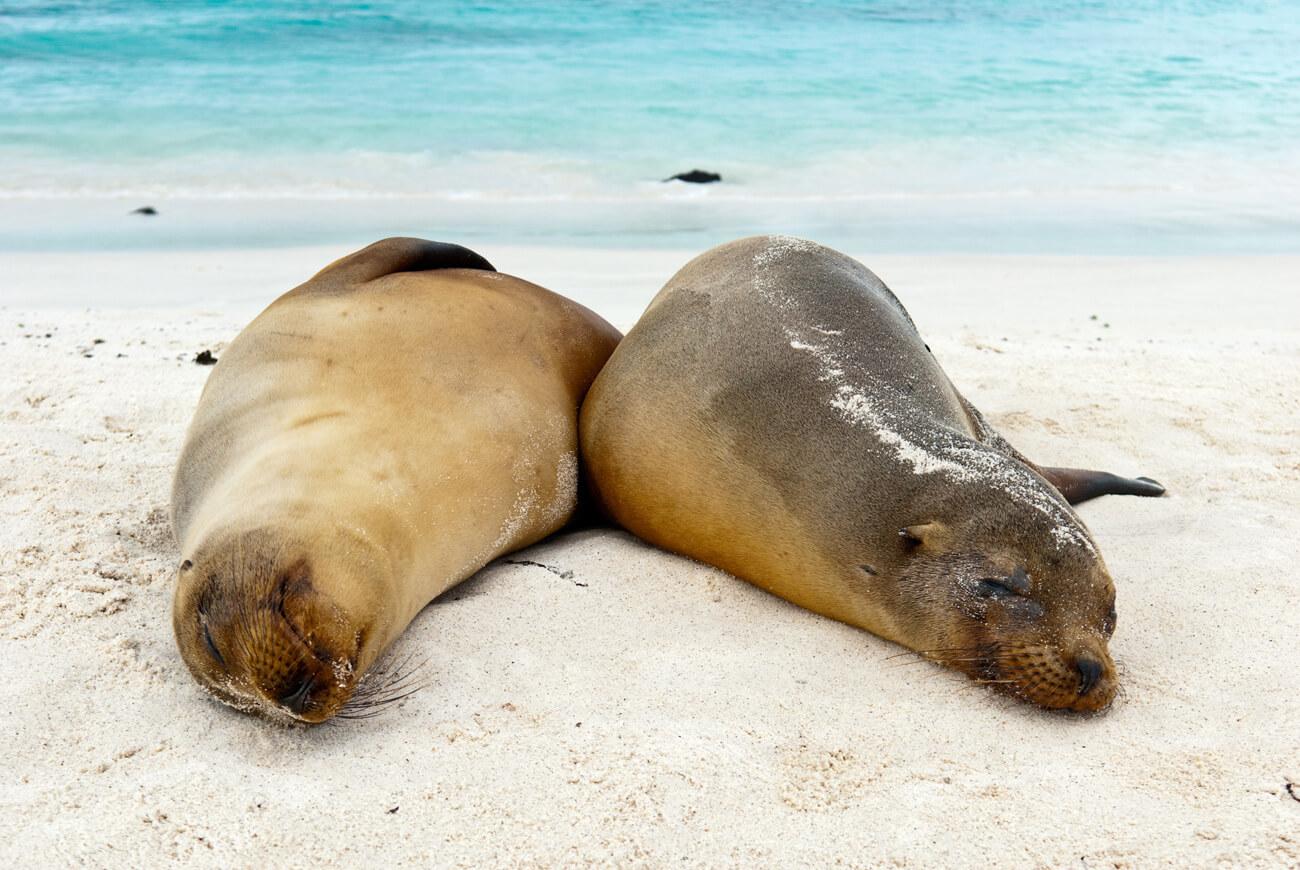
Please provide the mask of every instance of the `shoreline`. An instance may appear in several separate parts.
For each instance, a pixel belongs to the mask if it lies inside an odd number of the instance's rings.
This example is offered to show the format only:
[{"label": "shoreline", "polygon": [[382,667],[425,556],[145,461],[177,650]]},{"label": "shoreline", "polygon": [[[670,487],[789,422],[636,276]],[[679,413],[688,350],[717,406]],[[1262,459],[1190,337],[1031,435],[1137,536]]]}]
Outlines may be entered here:
[{"label": "shoreline", "polygon": [[[1300,212],[1286,208],[1284,197],[1270,201],[1222,200],[1172,190],[1163,195],[1088,192],[1071,195],[987,197],[746,198],[718,185],[681,185],[644,197],[598,199],[356,198],[225,198],[121,197],[0,198],[0,254],[30,252],[213,250],[246,248],[266,250],[317,245],[357,246],[391,235],[454,238],[467,244],[652,251],[663,249],[703,250],[730,239],[766,232],[812,238],[842,250],[866,250],[902,255],[987,254],[1163,256],[1300,254]],[[156,216],[131,214],[145,205],[157,209]]]},{"label": "shoreline", "polygon": [[[220,352],[253,313],[351,246],[285,249],[0,255],[5,301],[0,317],[0,489],[0,632],[10,775],[0,787],[0,854],[11,859],[144,865],[179,859],[200,866],[378,861],[464,866],[580,863],[715,866],[826,864],[921,866],[1208,863],[1260,866],[1300,863],[1297,749],[1300,683],[1291,652],[1300,633],[1300,588],[1289,543],[1300,537],[1300,401],[1290,376],[1300,352],[1300,257],[1087,257],[878,255],[849,248],[899,294],[952,381],[1014,445],[1037,461],[1153,475],[1170,489],[1166,499],[1104,498],[1081,507],[1119,587],[1119,627],[1111,647],[1123,669],[1123,697],[1101,718],[1051,715],[997,695],[934,665],[900,663],[898,646],[798,609],[730,576],[603,529],[560,535],[510,557],[572,570],[582,586],[538,568],[497,561],[426,608],[389,655],[423,660],[424,688],[376,720],[314,729],[285,729],[236,713],[207,698],[184,669],[169,632],[174,548],[165,512],[176,453],[209,369],[191,362],[197,350]],[[497,267],[569,294],[625,329],[669,276],[696,252],[480,246]]]}]

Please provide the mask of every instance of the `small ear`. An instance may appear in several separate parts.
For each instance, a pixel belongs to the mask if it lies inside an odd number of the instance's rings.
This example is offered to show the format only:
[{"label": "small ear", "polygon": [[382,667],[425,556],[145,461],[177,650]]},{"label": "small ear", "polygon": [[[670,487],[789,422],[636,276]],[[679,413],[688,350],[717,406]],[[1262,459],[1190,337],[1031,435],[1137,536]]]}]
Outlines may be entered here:
[{"label": "small ear", "polygon": [[911,552],[923,546],[933,548],[939,546],[946,535],[946,528],[943,524],[935,521],[904,527],[899,532],[899,536],[907,552]]}]

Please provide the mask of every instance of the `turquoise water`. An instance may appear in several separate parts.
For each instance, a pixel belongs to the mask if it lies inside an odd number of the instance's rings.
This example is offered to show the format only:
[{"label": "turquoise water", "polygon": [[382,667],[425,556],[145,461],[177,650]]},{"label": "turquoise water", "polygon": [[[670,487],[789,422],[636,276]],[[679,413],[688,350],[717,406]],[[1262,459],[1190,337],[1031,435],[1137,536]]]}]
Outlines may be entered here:
[{"label": "turquoise water", "polygon": [[[432,225],[453,229],[460,214],[473,234],[551,239],[681,238],[769,228],[892,241],[885,246],[926,248],[1290,250],[1300,236],[1300,4],[1201,2],[833,2],[493,3],[83,2],[0,2],[0,198],[12,203],[51,198],[137,199],[161,206],[171,199],[318,200],[297,233],[325,233],[343,201],[401,199],[423,202]],[[723,173],[725,183],[705,188],[659,183],[667,175],[698,166]],[[238,225],[219,230],[238,241]]]}]

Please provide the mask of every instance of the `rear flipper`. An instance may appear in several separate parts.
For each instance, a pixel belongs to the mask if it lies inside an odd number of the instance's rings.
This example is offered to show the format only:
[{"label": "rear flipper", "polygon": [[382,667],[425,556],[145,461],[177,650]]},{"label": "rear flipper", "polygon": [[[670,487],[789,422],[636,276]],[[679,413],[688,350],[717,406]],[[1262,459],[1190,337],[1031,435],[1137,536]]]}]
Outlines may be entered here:
[{"label": "rear flipper", "polygon": [[1165,493],[1165,487],[1147,477],[1125,478],[1106,472],[1073,468],[1039,467],[1040,473],[1057,488],[1070,504],[1077,504],[1103,495],[1112,494],[1158,497]]}]

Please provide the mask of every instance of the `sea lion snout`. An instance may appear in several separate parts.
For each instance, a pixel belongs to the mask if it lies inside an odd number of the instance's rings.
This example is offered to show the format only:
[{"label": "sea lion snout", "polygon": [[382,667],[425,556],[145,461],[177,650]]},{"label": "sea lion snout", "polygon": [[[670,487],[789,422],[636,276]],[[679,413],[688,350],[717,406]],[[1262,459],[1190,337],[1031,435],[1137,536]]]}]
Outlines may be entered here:
[{"label": "sea lion snout", "polygon": [[[258,542],[255,536],[244,536],[243,547],[219,547],[222,558],[212,559],[200,555],[182,564],[173,613],[174,629],[183,658],[192,674],[219,699],[238,708],[314,723],[330,718],[346,705],[356,688],[373,625],[367,614],[351,613],[322,585],[327,578],[317,576],[306,556],[286,558],[292,547],[273,553],[249,545]],[[240,555],[230,559],[231,549]]]},{"label": "sea lion snout", "polygon": [[1099,712],[1107,708],[1113,700],[1118,688],[1118,681],[1114,664],[1106,649],[1089,647],[1071,653],[1046,647],[1009,648],[999,656],[1000,682],[1012,693],[1047,708],[1085,712]]},{"label": "sea lion snout", "polygon": [[1089,648],[1075,653],[1072,662],[1076,678],[1075,689],[1076,698],[1069,708],[1084,712],[1096,712],[1107,708],[1117,694],[1118,680],[1115,666],[1107,651],[1103,648],[1093,649]]},{"label": "sea lion snout", "polygon": [[181,643],[189,668],[222,699],[238,706],[254,706],[274,715],[286,714],[305,722],[318,722],[330,717],[347,702],[353,690],[362,633],[351,629],[351,621],[330,601],[302,581],[289,580],[270,595],[212,607],[210,611],[200,611],[199,621],[204,647]]},{"label": "sea lion snout", "polygon": [[358,659],[366,632],[355,628],[354,623],[335,601],[314,586],[310,567],[302,563],[294,566],[283,575],[275,596],[282,636],[268,641],[268,666],[262,675],[265,681],[259,687],[264,697],[295,717],[308,722],[318,722],[328,718],[347,702],[355,686]]}]

